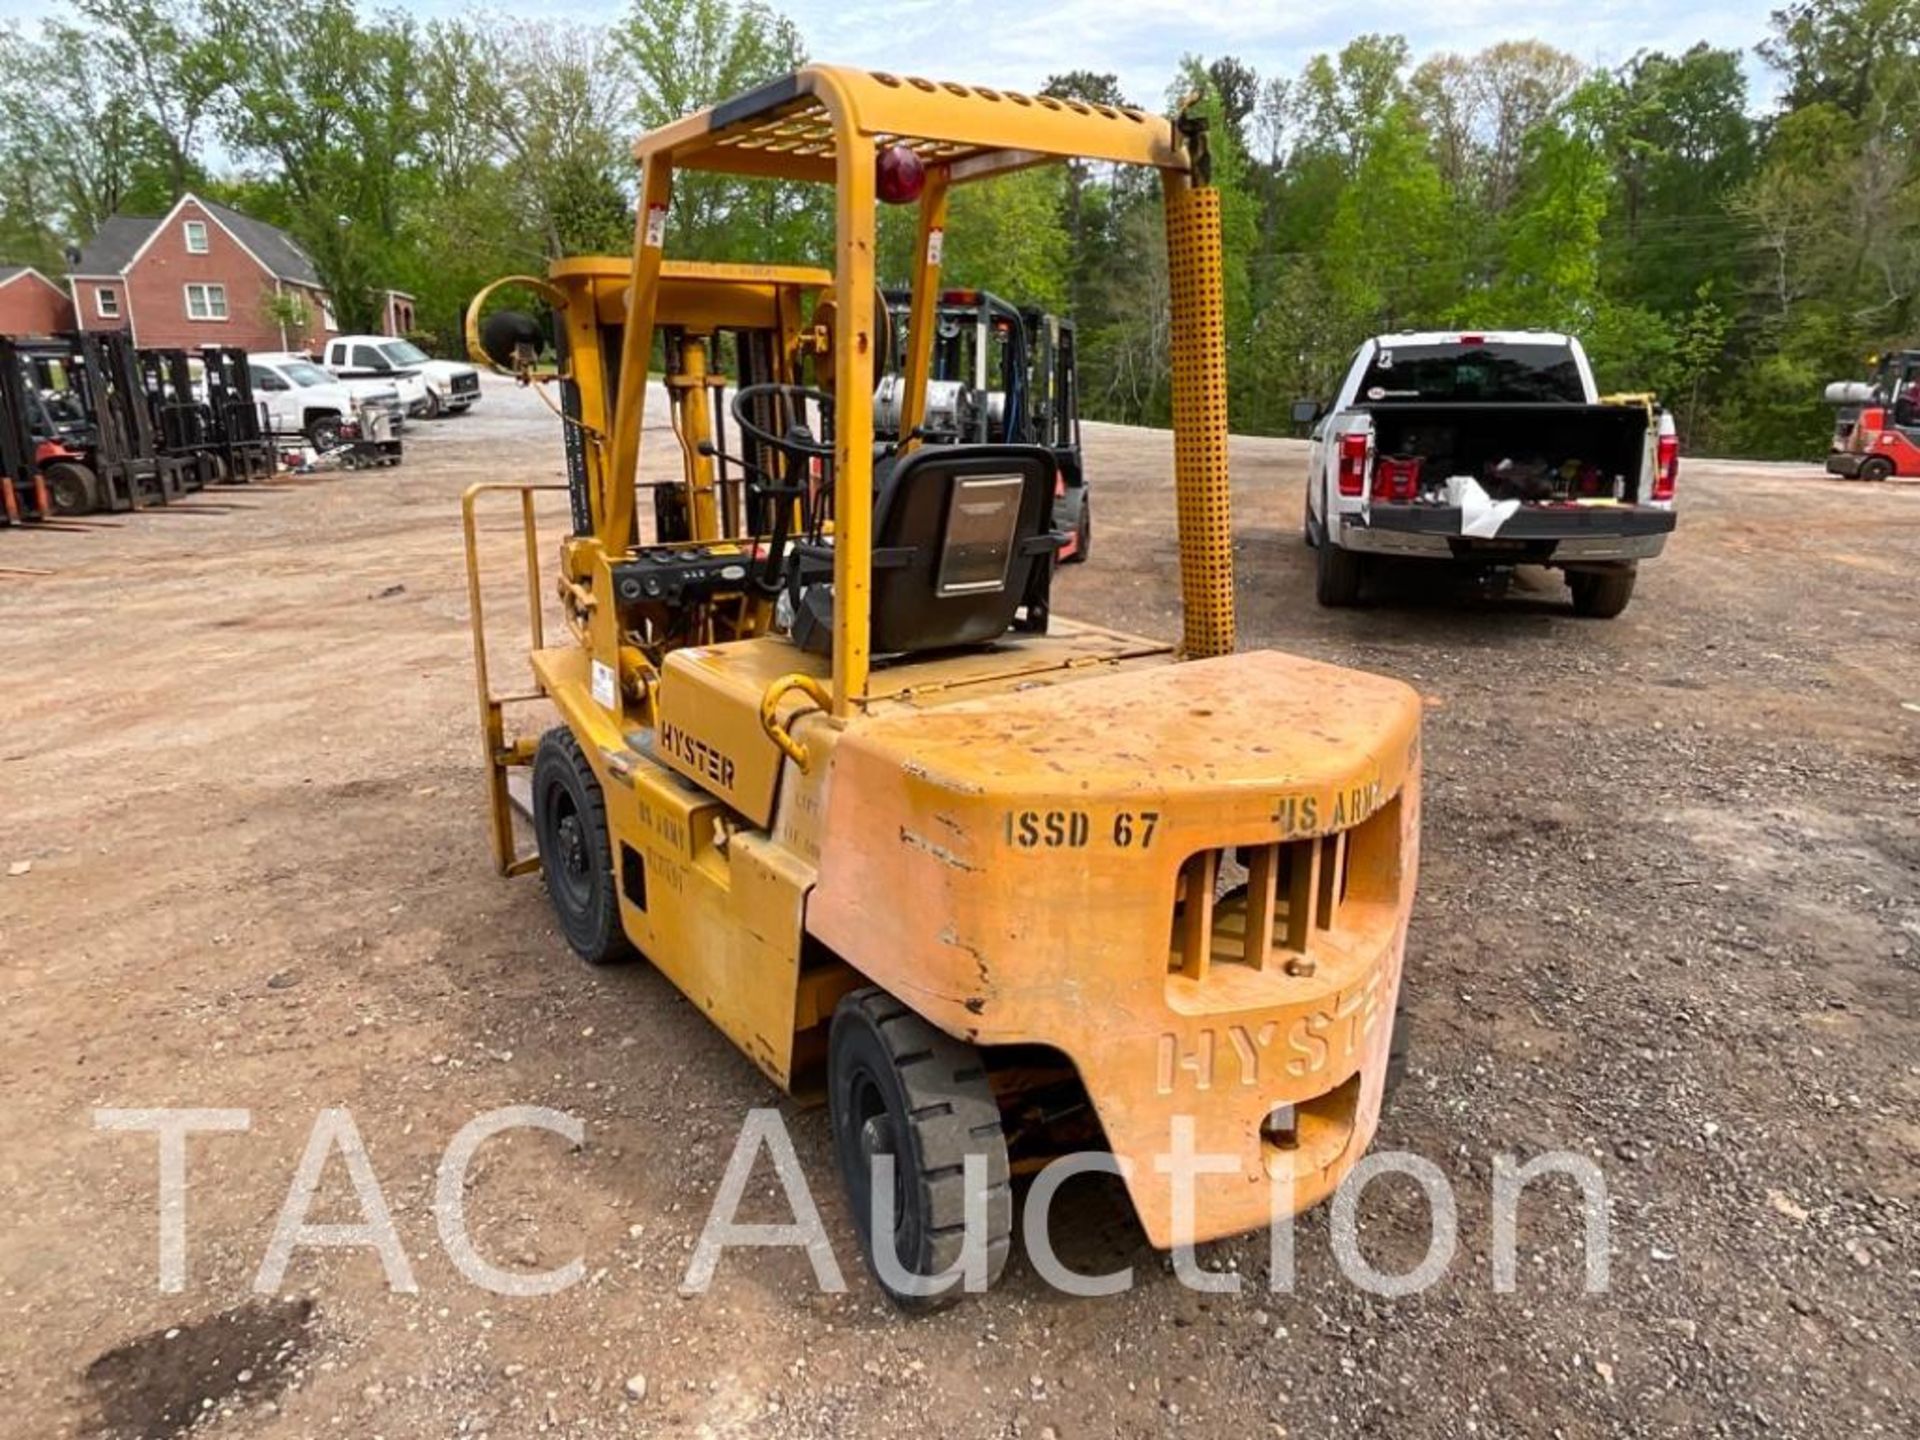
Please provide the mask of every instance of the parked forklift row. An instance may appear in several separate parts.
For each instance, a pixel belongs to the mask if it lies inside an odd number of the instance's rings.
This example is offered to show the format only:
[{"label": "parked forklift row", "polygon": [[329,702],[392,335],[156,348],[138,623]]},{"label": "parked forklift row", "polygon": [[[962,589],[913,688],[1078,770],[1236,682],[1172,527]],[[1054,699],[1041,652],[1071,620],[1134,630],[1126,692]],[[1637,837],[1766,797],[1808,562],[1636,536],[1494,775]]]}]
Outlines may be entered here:
[{"label": "parked forklift row", "polygon": [[201,352],[205,399],[196,394],[185,350],[137,350],[125,335],[111,332],[76,332],[56,337],[0,337],[0,489],[8,524],[166,504],[214,483],[242,484],[271,475],[277,464],[273,440],[251,393],[244,353],[214,346]]},{"label": "parked forklift row", "polygon": [[[235,347],[138,348],[124,332],[80,332],[38,337],[0,337],[0,525],[169,504],[213,484],[242,484],[272,476],[284,463],[316,463],[321,455],[344,467],[398,463],[401,407],[393,382],[339,379],[298,355],[251,355]],[[287,459],[288,446],[304,452]]]}]

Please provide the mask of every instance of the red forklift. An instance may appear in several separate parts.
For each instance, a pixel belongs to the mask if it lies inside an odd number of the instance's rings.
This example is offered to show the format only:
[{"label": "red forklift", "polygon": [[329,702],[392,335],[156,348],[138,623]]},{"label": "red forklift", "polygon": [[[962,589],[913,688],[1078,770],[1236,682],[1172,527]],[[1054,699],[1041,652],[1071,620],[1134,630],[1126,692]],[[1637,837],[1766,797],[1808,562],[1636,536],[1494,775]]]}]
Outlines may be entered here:
[{"label": "red forklift", "polygon": [[69,332],[56,337],[17,342],[31,385],[38,393],[43,413],[38,456],[55,513],[65,515],[127,510],[179,500],[188,490],[185,461],[161,452],[154,430],[153,413],[131,340],[120,332]]},{"label": "red forklift", "polygon": [[0,526],[45,520],[53,511],[41,465],[35,419],[38,412],[38,395],[27,382],[27,374],[12,338],[0,336]]},{"label": "red forklift", "polygon": [[1884,481],[1893,477],[1920,478],[1920,349],[1908,349],[1878,357],[1876,373],[1868,381],[1836,382],[1827,387],[1825,399],[1836,408],[1836,426],[1826,467],[1829,474],[1867,481]]}]

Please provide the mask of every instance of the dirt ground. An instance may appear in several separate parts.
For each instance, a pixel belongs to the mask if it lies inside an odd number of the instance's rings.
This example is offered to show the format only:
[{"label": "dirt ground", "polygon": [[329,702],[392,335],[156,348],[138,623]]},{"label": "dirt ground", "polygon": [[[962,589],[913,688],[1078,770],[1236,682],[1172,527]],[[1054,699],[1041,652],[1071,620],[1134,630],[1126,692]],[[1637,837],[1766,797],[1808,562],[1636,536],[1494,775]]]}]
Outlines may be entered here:
[{"label": "dirt ground", "polygon": [[[0,1189],[0,1383],[12,1435],[164,1435],[195,1414],[214,1436],[1011,1435],[1920,1434],[1920,486],[1835,483],[1812,467],[1687,462],[1681,528],[1619,621],[1576,621],[1554,576],[1531,575],[1500,601],[1405,574],[1364,610],[1317,610],[1300,533],[1301,446],[1255,439],[1234,446],[1242,640],[1403,676],[1427,698],[1424,866],[1403,991],[1414,1065],[1378,1140],[1435,1161],[1459,1193],[1459,1253],[1442,1282],[1414,1298],[1374,1299],[1340,1278],[1322,1211],[1301,1222],[1292,1292],[1274,1294],[1264,1236],[1209,1246],[1202,1259],[1244,1279],[1240,1296],[1190,1292],[1144,1243],[1112,1189],[1070,1188],[1055,1215],[1062,1254],[1084,1268],[1137,1267],[1132,1291],[1103,1301],[1058,1296],[1017,1255],[1001,1288],[924,1322],[897,1319],[860,1268],[819,1114],[782,1105],[851,1289],[821,1295],[797,1251],[730,1253],[708,1295],[677,1290],[745,1112],[780,1102],[756,1071],[647,966],[592,973],[566,953],[537,880],[499,881],[486,860],[456,496],[471,479],[559,476],[557,429],[526,396],[496,385],[472,417],[419,428],[400,471],[286,481],[60,534],[0,533]],[[1091,427],[1095,557],[1060,579],[1058,609],[1165,637],[1178,634],[1167,438]],[[404,1243],[418,1291],[393,1294],[370,1250],[299,1251],[275,1300],[252,1287],[316,1115],[348,1108]],[[581,1256],[586,1278],[555,1298],[506,1299],[464,1281],[438,1241],[431,1207],[440,1152],[468,1119],[504,1103],[551,1105],[584,1121],[585,1144],[519,1131],[482,1150],[466,1202],[477,1244],[502,1265],[544,1269]],[[1490,1271],[1492,1158],[1557,1150],[1597,1160],[1611,1191],[1611,1287],[1583,1294],[1581,1233],[1562,1190],[1529,1196],[1517,1293],[1495,1294]],[[99,1106],[244,1108],[251,1129],[191,1142],[185,1290],[157,1288],[155,1141],[93,1127]],[[1419,1191],[1397,1178],[1371,1187],[1359,1212],[1366,1255],[1388,1271],[1416,1263],[1428,1232]],[[358,1218],[337,1158],[313,1216]],[[755,1218],[785,1218],[764,1165],[751,1190]],[[511,580],[512,536],[502,517],[487,546]]]}]

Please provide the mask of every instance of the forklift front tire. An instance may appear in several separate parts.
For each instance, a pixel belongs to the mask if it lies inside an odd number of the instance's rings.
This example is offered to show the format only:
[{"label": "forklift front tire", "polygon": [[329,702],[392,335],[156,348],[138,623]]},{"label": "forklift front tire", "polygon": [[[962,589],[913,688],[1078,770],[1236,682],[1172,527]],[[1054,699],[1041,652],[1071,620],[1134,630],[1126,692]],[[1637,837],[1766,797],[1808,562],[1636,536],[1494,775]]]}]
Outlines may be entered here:
[{"label": "forklift front tire", "polygon": [[59,515],[83,515],[92,513],[98,508],[99,492],[97,479],[89,468],[77,462],[64,461],[46,465],[44,477],[52,510]]},{"label": "forklift front tire", "polygon": [[[946,1275],[961,1257],[966,1236],[967,1156],[984,1157],[985,1211],[985,1283],[990,1286],[1002,1273],[1010,1250],[1013,1213],[1008,1152],[1000,1115],[978,1050],[942,1032],[882,990],[867,987],[846,995],[836,1008],[830,1032],[828,1062],[829,1121],[842,1180],[869,1268],[885,1293],[904,1311],[923,1314],[950,1306],[964,1295],[964,1271],[928,1294],[907,1293],[888,1283],[874,1259],[878,1245],[889,1246],[901,1272],[920,1277]],[[894,1227],[890,1236],[872,1235],[873,1158],[881,1153],[893,1156]]]},{"label": "forklift front tire", "polygon": [[571,731],[558,726],[542,736],[535,758],[532,783],[534,827],[544,880],[564,936],[580,957],[596,967],[632,959],[635,951],[622,926],[612,870],[609,833],[602,789]]}]

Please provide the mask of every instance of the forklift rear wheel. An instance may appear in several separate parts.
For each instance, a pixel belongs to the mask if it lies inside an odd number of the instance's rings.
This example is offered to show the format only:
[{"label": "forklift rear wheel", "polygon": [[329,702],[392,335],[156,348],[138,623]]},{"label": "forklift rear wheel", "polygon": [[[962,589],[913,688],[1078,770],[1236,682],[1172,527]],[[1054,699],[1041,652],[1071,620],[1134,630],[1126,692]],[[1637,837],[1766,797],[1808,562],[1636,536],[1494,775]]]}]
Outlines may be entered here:
[{"label": "forklift rear wheel", "polygon": [[1634,588],[1637,572],[1630,565],[1601,571],[1577,571],[1569,573],[1567,578],[1575,614],[1587,618],[1610,619],[1622,613],[1630,601]]},{"label": "forklift rear wheel", "polygon": [[562,726],[545,733],[536,752],[532,781],[534,826],[543,875],[564,935],[574,950],[590,964],[603,965],[631,959],[634,951],[621,923],[611,864],[611,849],[603,794],[598,781],[572,733]]},{"label": "forklift rear wheel", "polygon": [[1860,480],[1868,482],[1882,482],[1891,478],[1894,468],[1892,461],[1883,456],[1872,456],[1862,462],[1857,473]]},{"label": "forklift rear wheel", "polygon": [[91,513],[98,507],[98,486],[96,477],[90,469],[76,462],[56,462],[45,467],[44,477],[52,509],[58,515],[82,515]]},{"label": "forklift rear wheel", "polygon": [[[831,1025],[828,1062],[829,1118],[842,1179],[869,1267],[883,1290],[905,1311],[923,1313],[943,1308],[962,1298],[964,1275],[960,1273],[929,1295],[904,1294],[888,1284],[873,1261],[877,1245],[889,1245],[901,1271],[924,1278],[944,1274],[960,1259],[966,1231],[966,1156],[985,1157],[985,1280],[989,1286],[1002,1274],[1010,1248],[1013,1210],[1007,1147],[999,1112],[978,1050],[937,1029],[879,988],[865,988],[841,999]],[[873,1159],[881,1153],[894,1157],[894,1227],[890,1236],[872,1235]]]},{"label": "forklift rear wheel", "polygon": [[1330,537],[1315,547],[1316,599],[1321,606],[1330,608],[1349,607],[1358,603],[1364,574],[1363,557],[1354,552],[1333,544]]}]

